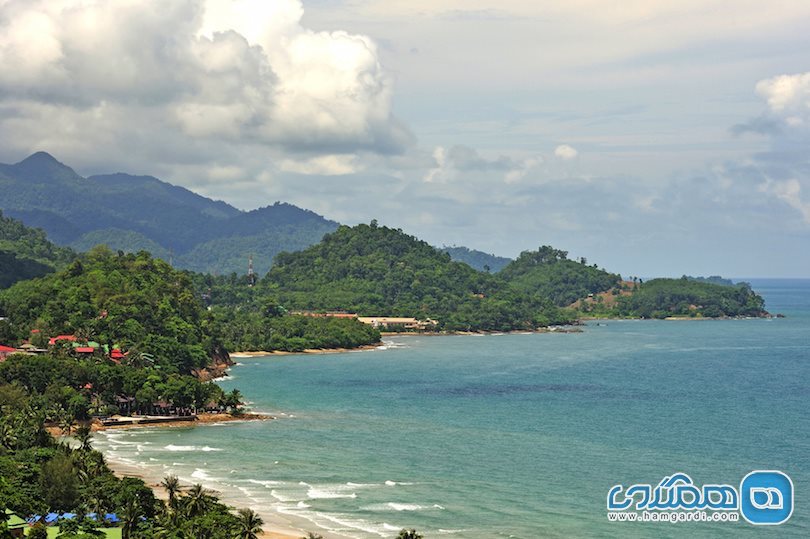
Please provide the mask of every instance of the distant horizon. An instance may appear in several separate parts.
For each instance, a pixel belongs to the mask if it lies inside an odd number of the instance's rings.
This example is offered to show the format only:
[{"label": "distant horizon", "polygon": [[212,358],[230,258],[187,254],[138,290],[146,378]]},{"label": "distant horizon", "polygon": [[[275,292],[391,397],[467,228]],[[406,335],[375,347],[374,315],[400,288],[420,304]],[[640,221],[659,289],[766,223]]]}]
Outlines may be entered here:
[{"label": "distant horizon", "polygon": [[[706,277],[717,275],[735,281],[758,280],[806,280],[810,277],[786,276],[732,277],[718,272],[688,272],[675,274],[665,272],[654,276],[640,277],[645,280],[657,278],[679,278],[685,275],[697,277]],[[463,245],[445,242],[435,243],[427,242],[437,248],[463,247],[494,256],[506,258],[513,260],[519,256],[521,252],[537,249],[541,245],[526,247],[513,256],[485,250],[472,245]],[[291,204],[303,210],[314,211],[309,208],[303,207],[288,201],[280,200],[275,200],[252,209],[244,209],[225,200],[206,197],[217,202],[223,202],[243,212],[248,212],[278,204]],[[74,170],[76,169],[46,149],[39,149],[12,163],[0,163],[1,164],[18,164],[37,154],[43,154],[47,155],[63,165]],[[95,175],[110,175],[117,174],[136,175],[122,170],[112,172],[108,171],[91,174],[87,174],[79,171],[75,172],[85,178]],[[347,223],[341,222],[329,216],[314,212],[328,220],[334,221],[342,225],[355,226],[366,222],[362,221]],[[425,241],[422,237],[398,225],[381,222],[382,225],[401,229],[406,233]],[[615,273],[619,273],[624,279],[629,275],[635,275],[636,272],[618,272],[608,267],[597,263],[598,266]],[[171,185],[176,185],[152,174],[136,174],[140,176],[150,176]],[[556,248],[567,250],[565,245],[552,245]],[[201,196],[205,196],[191,188],[185,187],[192,192]],[[569,257],[574,259],[584,255],[572,256],[569,253]],[[374,220],[381,221],[377,218],[373,218],[368,221]]]}]

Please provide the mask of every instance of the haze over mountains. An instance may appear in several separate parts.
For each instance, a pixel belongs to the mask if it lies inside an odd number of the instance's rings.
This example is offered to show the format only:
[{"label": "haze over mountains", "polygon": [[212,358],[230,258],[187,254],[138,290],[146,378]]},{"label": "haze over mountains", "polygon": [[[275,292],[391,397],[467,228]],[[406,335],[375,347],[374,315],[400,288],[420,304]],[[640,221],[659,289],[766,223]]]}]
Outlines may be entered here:
[{"label": "haze over mountains", "polygon": [[[106,244],[112,249],[130,252],[144,250],[172,262],[177,267],[207,273],[246,273],[249,255],[253,255],[255,271],[261,276],[268,271],[276,254],[283,251],[298,251],[316,243],[327,233],[336,230],[339,224],[310,211],[289,204],[277,202],[273,205],[245,212],[222,201],[216,201],[150,176],[138,176],[120,173],[84,177],[46,152],[37,152],[15,165],[0,164],[0,210],[32,227],[42,228],[55,243],[84,251],[98,244]],[[488,266],[493,271],[500,269],[509,260],[464,248],[444,248],[455,258],[481,270]]]}]

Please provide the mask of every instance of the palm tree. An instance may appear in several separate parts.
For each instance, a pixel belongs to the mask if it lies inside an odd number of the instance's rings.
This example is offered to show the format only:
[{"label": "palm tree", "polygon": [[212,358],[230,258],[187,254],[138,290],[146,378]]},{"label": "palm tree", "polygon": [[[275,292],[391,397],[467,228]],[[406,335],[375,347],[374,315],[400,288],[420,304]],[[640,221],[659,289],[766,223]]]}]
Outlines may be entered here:
[{"label": "palm tree", "polygon": [[74,420],[73,416],[66,411],[62,410],[59,416],[59,427],[63,436],[68,436],[71,434],[72,429]]},{"label": "palm tree", "polygon": [[403,529],[398,533],[397,539],[423,539],[423,536],[414,529]]},{"label": "palm tree", "polygon": [[169,499],[169,507],[175,510],[177,501],[177,496],[180,491],[180,483],[178,477],[174,475],[167,475],[161,483],[161,485],[167,492]]},{"label": "palm tree", "polygon": [[323,539],[322,535],[311,532],[307,532],[307,535],[301,539]]},{"label": "palm tree", "polygon": [[138,525],[142,513],[140,505],[134,494],[126,500],[122,517],[122,539],[130,539],[132,533]]},{"label": "palm tree", "polygon": [[238,514],[238,539],[257,539],[259,534],[263,532],[262,528],[263,520],[251,509],[239,509]]},{"label": "palm tree", "polygon": [[77,428],[75,432],[75,437],[80,443],[80,450],[85,452],[89,452],[92,448],[91,444],[92,434],[91,428],[89,423],[84,423]]},{"label": "palm tree", "polygon": [[185,498],[185,508],[188,516],[193,517],[201,514],[205,512],[209,504],[209,491],[205,490],[199,483],[190,488]]}]

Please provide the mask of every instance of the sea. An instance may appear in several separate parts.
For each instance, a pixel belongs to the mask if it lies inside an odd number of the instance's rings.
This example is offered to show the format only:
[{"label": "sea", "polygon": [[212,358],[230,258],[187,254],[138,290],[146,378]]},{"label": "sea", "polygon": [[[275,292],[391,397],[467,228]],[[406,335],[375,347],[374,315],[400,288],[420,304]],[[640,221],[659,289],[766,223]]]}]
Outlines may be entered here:
[{"label": "sea", "polygon": [[[508,334],[476,336],[406,336],[387,339],[378,350],[333,354],[243,358],[220,383],[224,390],[239,388],[253,410],[273,414],[276,420],[236,422],[186,428],[146,428],[100,432],[93,442],[110,460],[136,467],[155,482],[169,473],[216,491],[228,504],[253,507],[269,521],[281,521],[329,537],[373,538],[395,537],[401,528],[414,528],[427,538],[650,537],[810,537],[810,280],[751,280],[769,310],[785,318],[688,321],[592,321],[579,333]],[[761,526],[744,522],[611,522],[606,507],[608,492],[614,485],[657,484],[664,478],[683,472],[697,485],[738,485],[750,471],[777,470],[791,477],[794,490],[794,513],[783,525]]]}]

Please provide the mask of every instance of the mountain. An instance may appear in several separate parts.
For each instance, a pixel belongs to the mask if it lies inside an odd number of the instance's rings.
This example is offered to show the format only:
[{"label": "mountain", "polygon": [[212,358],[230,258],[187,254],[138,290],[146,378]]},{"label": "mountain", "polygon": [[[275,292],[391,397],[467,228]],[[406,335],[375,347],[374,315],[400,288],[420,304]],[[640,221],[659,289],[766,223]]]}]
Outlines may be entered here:
[{"label": "mountain", "polygon": [[0,209],[30,226],[42,228],[54,242],[84,251],[101,242],[113,249],[131,252],[147,250],[165,259],[171,259],[177,267],[214,273],[247,272],[248,257],[253,254],[255,271],[261,275],[268,270],[277,252],[297,250],[317,242],[327,232],[335,230],[338,224],[309,211],[281,203],[249,212],[244,212],[222,201],[216,201],[150,176],[138,176],[121,173],[83,177],[45,152],[38,152],[14,165],[0,164]]},{"label": "mountain", "polygon": [[465,263],[479,271],[483,271],[497,273],[512,261],[512,259],[501,257],[495,255],[461,246],[454,246],[450,247],[444,246],[441,250],[449,254],[453,260]]},{"label": "mountain", "polygon": [[320,243],[296,253],[281,253],[276,259],[276,263],[259,285],[262,292],[274,297],[288,309],[325,311],[334,310],[350,311],[367,316],[402,316],[438,320],[440,329],[455,330],[496,330],[529,329],[570,320],[570,314],[561,310],[544,297],[531,293],[517,293],[495,276],[478,271],[463,263],[452,261],[449,255],[399,230],[379,226],[374,222],[351,227],[342,226],[336,231],[326,235]]},{"label": "mountain", "polygon": [[17,220],[5,217],[0,211],[0,288],[6,288],[18,281],[39,277],[63,267],[73,259],[75,255],[70,249],[61,248],[48,241],[43,231],[27,227]]}]

